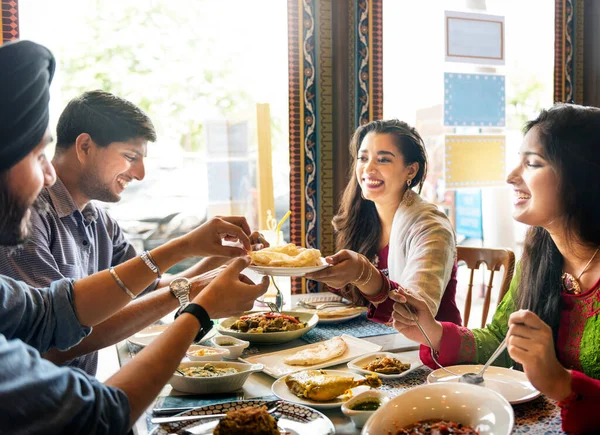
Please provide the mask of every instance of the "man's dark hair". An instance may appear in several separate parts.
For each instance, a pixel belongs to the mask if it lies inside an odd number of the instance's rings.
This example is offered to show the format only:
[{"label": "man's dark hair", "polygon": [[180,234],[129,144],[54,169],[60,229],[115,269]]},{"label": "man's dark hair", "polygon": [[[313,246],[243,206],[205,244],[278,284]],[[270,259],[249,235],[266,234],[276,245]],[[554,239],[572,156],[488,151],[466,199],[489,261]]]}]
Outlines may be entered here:
[{"label": "man's dark hair", "polygon": [[114,142],[126,142],[140,137],[150,142],[156,141],[156,132],[150,119],[139,107],[124,99],[102,90],[95,90],[86,92],[70,101],[60,116],[57,127],[57,151],[67,149],[74,144],[79,135],[85,133],[89,134],[95,143],[101,147],[105,147]]}]

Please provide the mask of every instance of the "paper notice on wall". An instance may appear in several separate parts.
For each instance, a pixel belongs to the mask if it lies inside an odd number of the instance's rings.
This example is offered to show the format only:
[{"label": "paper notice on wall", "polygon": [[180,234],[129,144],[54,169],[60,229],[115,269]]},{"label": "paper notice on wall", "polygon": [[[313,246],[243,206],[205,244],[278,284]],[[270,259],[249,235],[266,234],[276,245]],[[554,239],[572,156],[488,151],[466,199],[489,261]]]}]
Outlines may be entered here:
[{"label": "paper notice on wall", "polygon": [[445,179],[447,188],[506,186],[506,157],[505,153],[506,143],[505,136],[497,135],[447,135],[445,139]]},{"label": "paper notice on wall", "polygon": [[505,76],[493,74],[475,74],[451,73],[445,72],[444,77],[444,126],[451,126],[500,127],[505,127],[506,106],[505,95]]},{"label": "paper notice on wall", "polygon": [[456,62],[495,65],[505,65],[504,22],[504,17],[500,16],[484,14],[445,11],[445,61],[450,62]]}]

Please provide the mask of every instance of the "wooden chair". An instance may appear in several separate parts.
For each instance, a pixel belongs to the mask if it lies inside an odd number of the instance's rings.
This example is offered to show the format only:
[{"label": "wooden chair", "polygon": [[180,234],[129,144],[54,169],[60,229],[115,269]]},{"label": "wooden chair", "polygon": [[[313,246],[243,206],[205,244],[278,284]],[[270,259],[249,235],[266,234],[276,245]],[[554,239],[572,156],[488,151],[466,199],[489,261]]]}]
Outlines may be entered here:
[{"label": "wooden chair", "polygon": [[488,284],[485,290],[485,296],[482,315],[481,328],[485,327],[491,301],[491,297],[494,275],[504,265],[504,274],[498,298],[498,304],[501,302],[508,290],[513,276],[515,264],[515,257],[513,252],[508,249],[499,249],[457,246],[457,253],[458,262],[464,261],[470,270],[470,276],[463,317],[463,324],[468,326],[471,308],[473,283],[475,271],[479,269],[482,264],[486,265],[487,269],[490,273]]}]

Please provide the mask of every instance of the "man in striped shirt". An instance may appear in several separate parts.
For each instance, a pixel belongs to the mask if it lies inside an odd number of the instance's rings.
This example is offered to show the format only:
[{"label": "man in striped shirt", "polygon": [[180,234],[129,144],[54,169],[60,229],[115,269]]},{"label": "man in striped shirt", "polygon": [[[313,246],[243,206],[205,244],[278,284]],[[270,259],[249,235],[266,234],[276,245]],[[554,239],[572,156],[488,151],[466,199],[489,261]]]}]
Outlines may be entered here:
[{"label": "man in striped shirt", "polygon": [[[31,237],[21,248],[0,247],[0,274],[24,281],[33,287],[47,287],[51,282],[64,278],[80,279],[122,263],[136,256],[136,251],[125,237],[117,222],[90,201],[116,202],[120,200],[120,195],[132,180],[142,180],[145,174],[144,161],[147,143],[156,141],[154,126],[148,116],[131,102],[103,91],[90,91],[72,100],[63,111],[58,122],[56,151],[52,163],[58,176],[55,185],[43,189],[39,199],[45,212],[32,211],[31,220]],[[65,353],[54,349],[44,356],[53,362],[81,368],[89,374],[95,375],[97,370],[97,350],[124,339],[177,308],[178,302],[168,289],[168,284],[175,277],[163,275],[146,290],[148,294],[135,300],[112,317],[95,327],[92,333],[79,344]],[[225,262],[226,258],[206,258],[179,275],[191,278],[212,270]],[[215,276],[214,272],[192,280],[191,298]]]}]

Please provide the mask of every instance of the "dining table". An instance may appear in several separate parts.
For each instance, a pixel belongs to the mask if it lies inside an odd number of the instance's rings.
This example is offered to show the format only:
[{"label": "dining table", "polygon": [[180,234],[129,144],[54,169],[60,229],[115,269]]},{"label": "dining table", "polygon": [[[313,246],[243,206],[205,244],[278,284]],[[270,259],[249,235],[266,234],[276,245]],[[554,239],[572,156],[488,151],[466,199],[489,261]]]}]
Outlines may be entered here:
[{"label": "dining table", "polygon": [[[515,418],[513,434],[542,435],[564,434],[561,428],[560,409],[555,402],[542,395],[534,400],[513,406]],[[382,347],[382,351],[400,354],[410,358],[418,355],[418,344],[397,333],[387,332],[381,335],[373,335],[361,338]],[[427,383],[427,376],[432,370],[425,365],[402,377],[391,380],[383,380],[383,384],[380,388],[393,398],[407,390]],[[276,379],[262,372],[251,374],[238,395],[244,399],[273,398],[271,387]],[[350,419],[343,414],[339,408],[319,410],[331,420],[335,428],[336,434],[360,434],[362,430],[356,428]],[[298,347],[307,344],[305,340],[297,339],[292,341],[276,345],[252,345],[247,350],[249,354],[255,355]],[[137,421],[132,429],[134,434],[139,435],[151,434],[155,425],[151,424],[152,413],[154,408],[154,402]],[[132,359],[142,348],[124,340],[116,345],[119,362],[121,367]],[[349,327],[343,323],[332,326],[328,323],[326,332],[331,335],[338,328],[340,334],[360,335],[363,329],[356,327]],[[157,397],[174,395],[179,396],[184,394],[172,389],[168,383]],[[345,363],[327,368],[351,372]],[[292,295],[292,306],[299,300],[307,295]],[[319,324],[314,330],[319,338]],[[366,319],[362,319],[363,322],[371,322]]]}]

